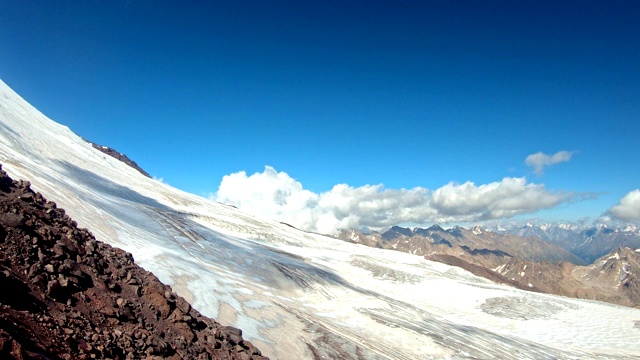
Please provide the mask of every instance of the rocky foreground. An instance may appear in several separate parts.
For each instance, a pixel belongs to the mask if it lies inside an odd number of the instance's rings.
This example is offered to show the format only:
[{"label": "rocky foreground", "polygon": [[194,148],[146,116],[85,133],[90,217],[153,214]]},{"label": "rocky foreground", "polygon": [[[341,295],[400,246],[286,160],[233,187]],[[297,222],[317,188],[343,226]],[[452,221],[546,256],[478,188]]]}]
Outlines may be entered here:
[{"label": "rocky foreground", "polygon": [[185,300],[159,281],[157,277],[136,265],[130,254],[96,240],[88,230],[82,229],[59,208],[40,194],[31,191],[29,181],[13,181],[0,167],[0,359],[108,359],[172,358],[180,359],[266,359],[251,343],[243,339],[241,329],[221,325],[214,320],[204,317]]}]

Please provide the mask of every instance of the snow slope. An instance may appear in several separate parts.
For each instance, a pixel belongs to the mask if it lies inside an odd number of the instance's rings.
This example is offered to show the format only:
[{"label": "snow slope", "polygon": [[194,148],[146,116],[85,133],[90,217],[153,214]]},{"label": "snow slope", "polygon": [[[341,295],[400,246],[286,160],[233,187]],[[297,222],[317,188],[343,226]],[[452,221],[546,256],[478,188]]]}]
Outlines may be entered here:
[{"label": "snow slope", "polygon": [[147,178],[128,166],[94,149],[67,128],[49,120],[0,81],[0,162],[11,177],[29,179],[33,188],[59,204],[83,227],[89,228],[97,238],[131,252],[138,263],[155,274],[192,302],[202,313],[243,329],[245,336],[273,359],[338,358],[352,359],[507,358],[537,359],[552,358],[640,358],[640,310],[600,303],[526,292],[492,283],[462,270],[404,253],[359,246],[319,235],[306,233],[272,221],[257,219],[231,207],[180,191],[158,181]]}]

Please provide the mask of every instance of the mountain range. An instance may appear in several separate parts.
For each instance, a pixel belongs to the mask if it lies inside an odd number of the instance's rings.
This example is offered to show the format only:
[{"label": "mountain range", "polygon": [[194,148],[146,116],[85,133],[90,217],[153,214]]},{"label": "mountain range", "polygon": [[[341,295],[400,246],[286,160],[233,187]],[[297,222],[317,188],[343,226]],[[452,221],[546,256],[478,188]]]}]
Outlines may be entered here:
[{"label": "mountain range", "polygon": [[[365,246],[323,235],[307,233],[277,222],[252,216],[238,209],[181,191],[147,176],[89,144],[67,128],[47,118],[0,81],[0,163],[11,178],[29,180],[32,189],[58,204],[82,228],[88,229],[96,238],[131,254],[138,263],[192,304],[193,308],[221,324],[243,329],[242,336],[273,359],[393,359],[486,358],[624,359],[640,357],[640,309],[528,291],[480,277],[462,268],[429,260],[422,255]],[[476,234],[483,248],[475,248],[463,238],[483,229],[457,229],[450,233],[432,229],[440,237],[437,246],[469,252],[470,256],[486,255],[487,263],[513,257],[517,247],[505,251],[494,245],[516,238],[506,234]],[[518,253],[536,262],[557,250],[557,260],[569,260],[574,255],[553,244],[537,244]],[[404,245],[400,227],[394,237],[380,239],[380,244]],[[635,271],[627,253],[619,253],[621,270]],[[614,258],[604,261],[603,266],[618,266]],[[593,280],[598,270],[583,273]]]},{"label": "mountain range", "polygon": [[446,230],[436,224],[428,228],[406,228],[395,226],[382,233],[364,234],[353,230],[342,232],[337,238],[350,242],[369,246],[406,252],[424,256],[428,259],[463,268],[475,274],[496,282],[510,285],[525,290],[604,301],[627,306],[640,307],[640,280],[636,274],[640,274],[640,253],[627,247],[621,247],[603,256],[587,267],[583,260],[560,246],[532,236],[523,237],[506,233],[499,233],[487,230],[478,226],[468,229],[457,226]]},{"label": "mountain range", "polygon": [[539,225],[528,223],[522,226],[507,226],[496,229],[496,232],[516,235],[526,237],[535,237],[550,243],[555,244],[569,251],[586,263],[590,264],[597,259],[621,247],[626,247],[634,249],[640,248],[640,230],[637,226],[627,225],[620,228],[612,228],[605,225],[593,226],[583,226],[574,224],[552,223],[544,223]]}]

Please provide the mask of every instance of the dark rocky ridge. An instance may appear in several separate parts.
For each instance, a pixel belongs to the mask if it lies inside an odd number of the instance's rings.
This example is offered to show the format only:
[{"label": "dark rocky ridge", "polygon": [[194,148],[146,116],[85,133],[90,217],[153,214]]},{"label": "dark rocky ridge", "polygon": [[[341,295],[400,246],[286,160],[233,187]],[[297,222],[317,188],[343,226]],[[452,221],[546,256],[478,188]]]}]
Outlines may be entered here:
[{"label": "dark rocky ridge", "polygon": [[524,290],[538,292],[546,292],[536,287],[529,287],[524,285],[519,282],[509,279],[499,273],[490,270],[485,267],[471,263],[453,255],[441,254],[433,254],[425,257],[426,259],[443,263],[448,265],[462,268],[470,272],[479,277],[483,277],[496,283],[509,285]]},{"label": "dark rocky ridge", "polygon": [[147,177],[152,178],[149,174],[141,168],[139,167],[137,163],[124,154],[121,153],[112,148],[96,144],[92,142],[87,141],[96,149],[122,162],[135,169],[142,174]]},{"label": "dark rocky ridge", "polygon": [[55,203],[48,201],[39,193],[34,193],[27,181],[13,181],[0,166],[0,359],[85,359],[92,358],[131,359],[152,358],[193,359],[266,359],[251,343],[243,339],[241,330],[221,325],[214,320],[203,316],[185,300],[159,281],[157,277],[136,265],[130,254],[96,240],[87,229],[81,229]]}]

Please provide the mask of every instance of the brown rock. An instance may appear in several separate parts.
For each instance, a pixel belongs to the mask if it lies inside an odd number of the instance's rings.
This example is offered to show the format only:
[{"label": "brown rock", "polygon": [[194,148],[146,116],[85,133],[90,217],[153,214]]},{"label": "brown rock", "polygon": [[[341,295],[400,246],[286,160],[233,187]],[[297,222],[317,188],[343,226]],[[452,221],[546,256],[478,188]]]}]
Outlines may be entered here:
[{"label": "brown rock", "polygon": [[165,298],[161,294],[157,293],[153,293],[145,295],[141,296],[141,301],[150,305],[154,309],[155,309],[160,319],[166,319],[170,311],[170,307]]},{"label": "brown rock", "polygon": [[24,193],[19,196],[19,199],[25,201],[29,202],[33,201],[33,193],[29,192],[25,193]]},{"label": "brown rock", "polygon": [[26,220],[24,216],[21,214],[7,213],[3,213],[0,217],[1,222],[5,225],[11,227],[19,227],[24,225]]},{"label": "brown rock", "polygon": [[232,327],[221,327],[213,320],[204,317],[153,275],[135,265],[131,254],[97,241],[89,231],[77,228],[77,224],[53,203],[30,191],[28,182],[13,182],[0,167],[0,256],[4,261],[0,264],[0,324],[13,324],[10,328],[0,328],[0,359],[38,358],[43,359],[138,359],[142,358],[177,359],[261,359],[260,352],[248,342],[242,339],[242,331]]},{"label": "brown rock", "polygon": [[173,324],[172,327],[174,331],[178,336],[182,336],[188,343],[192,343],[196,338],[196,336],[190,328],[186,323],[179,322]]},{"label": "brown rock", "polygon": [[182,313],[187,314],[188,314],[191,309],[191,306],[184,298],[180,297],[176,300],[176,307],[182,311]]}]

